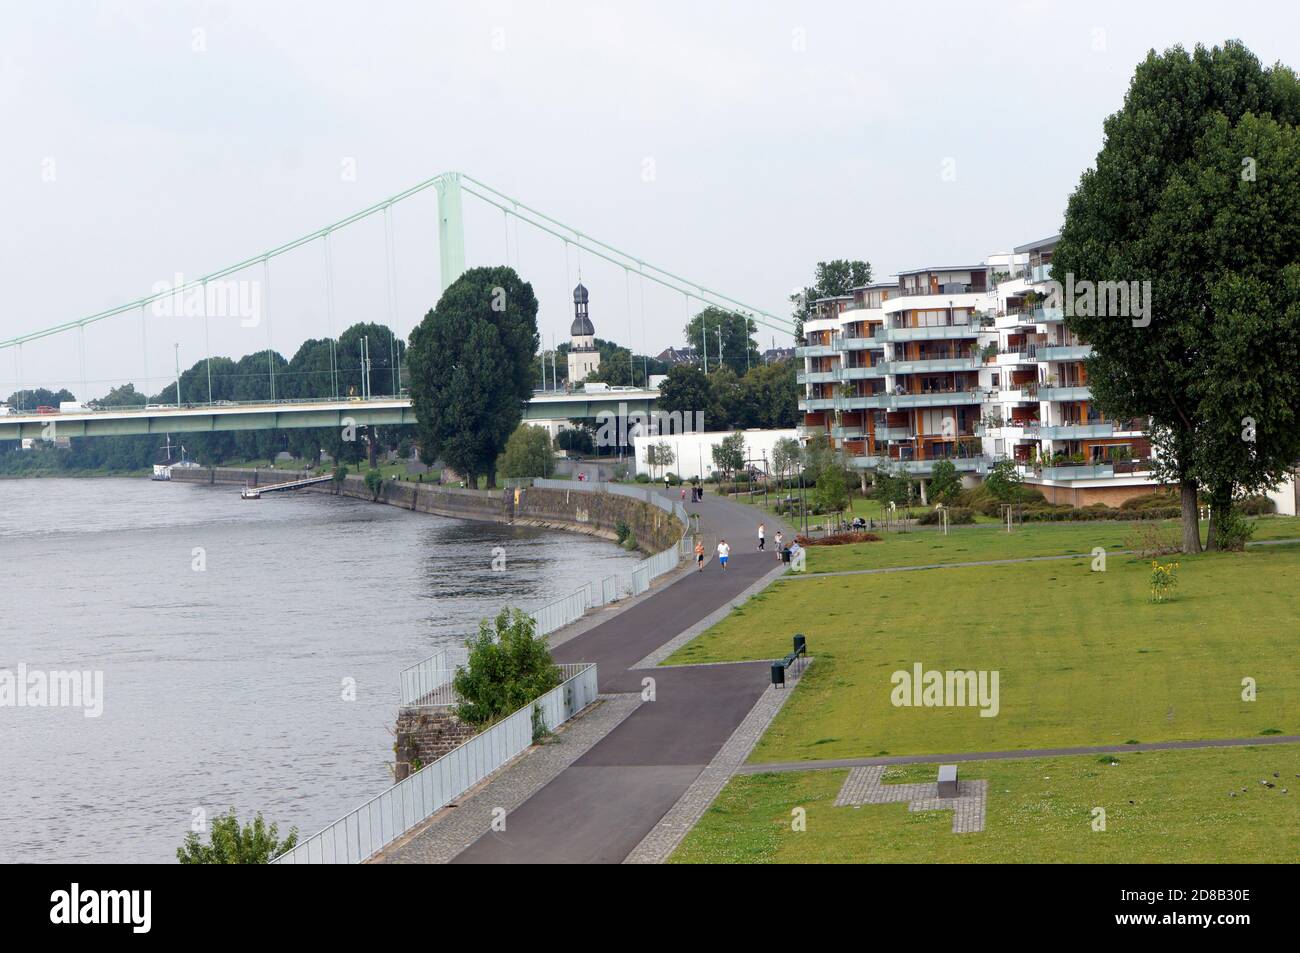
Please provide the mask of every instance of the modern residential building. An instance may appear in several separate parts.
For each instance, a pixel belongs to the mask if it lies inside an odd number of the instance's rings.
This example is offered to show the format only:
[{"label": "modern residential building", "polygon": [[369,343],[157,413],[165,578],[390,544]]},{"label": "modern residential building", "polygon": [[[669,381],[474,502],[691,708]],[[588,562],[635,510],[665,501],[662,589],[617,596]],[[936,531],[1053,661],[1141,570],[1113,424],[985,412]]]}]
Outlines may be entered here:
[{"label": "modern residential building", "polygon": [[979,265],[929,267],[900,273],[895,280],[852,289],[849,295],[818,300],[804,328],[805,341],[795,354],[803,361],[800,435],[805,439],[824,432],[852,465],[862,471],[886,469],[919,479],[923,498],[935,461],[949,459],[968,486],[980,481],[997,459],[1014,460],[1024,480],[1054,502],[1115,504],[1153,488],[1149,475],[1150,443],[1144,433],[1145,421],[1108,421],[1091,405],[1083,363],[1089,348],[1066,332],[1059,309],[1043,308],[1054,237],[994,255]]}]

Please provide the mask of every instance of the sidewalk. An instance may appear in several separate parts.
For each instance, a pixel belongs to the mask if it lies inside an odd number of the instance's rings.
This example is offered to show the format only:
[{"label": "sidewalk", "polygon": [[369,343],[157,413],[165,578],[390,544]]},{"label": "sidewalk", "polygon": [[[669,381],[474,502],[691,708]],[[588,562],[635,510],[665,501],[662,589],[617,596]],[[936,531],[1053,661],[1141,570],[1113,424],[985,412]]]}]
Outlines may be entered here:
[{"label": "sidewalk", "polygon": [[[765,661],[714,666],[633,669],[641,659],[733,600],[777,565],[775,552],[756,553],[757,524],[766,517],[760,510],[707,495],[703,502],[687,504],[687,511],[700,513],[701,532],[730,541],[734,555],[725,574],[714,559],[702,574],[693,570],[609,620],[557,646],[552,653],[557,662],[592,661],[598,663],[602,694],[644,693],[643,679],[653,679],[655,699],[642,704],[588,751],[535,794],[509,812],[506,832],[487,831],[454,859],[454,863],[617,863],[623,861],[688,789],[735,731],[767,688],[770,667]],[[769,544],[778,526],[766,516]],[[419,856],[418,836],[408,854]]]}]

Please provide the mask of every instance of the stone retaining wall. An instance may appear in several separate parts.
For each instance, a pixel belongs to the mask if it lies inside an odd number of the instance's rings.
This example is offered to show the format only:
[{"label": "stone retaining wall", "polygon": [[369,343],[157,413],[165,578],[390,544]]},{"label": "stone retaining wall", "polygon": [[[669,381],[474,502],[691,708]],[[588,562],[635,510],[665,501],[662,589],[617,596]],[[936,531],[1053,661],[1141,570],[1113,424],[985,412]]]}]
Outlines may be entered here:
[{"label": "stone retaining wall", "polygon": [[425,709],[400,708],[396,722],[394,751],[395,755],[394,782],[401,781],[414,771],[439,759],[478,733],[474,727],[458,718],[450,708]]},{"label": "stone retaining wall", "polygon": [[[661,551],[676,543],[685,529],[672,514],[647,501],[615,494],[536,488],[524,488],[480,491],[427,483],[386,480],[376,501],[414,511],[455,518],[548,527],[616,540],[616,526],[621,520],[630,527],[641,550],[652,553]],[[172,470],[173,481],[263,486],[309,476],[298,471],[228,468]],[[341,484],[324,483],[289,492],[314,492],[341,495],[368,501],[374,496],[361,475],[346,477]]]}]

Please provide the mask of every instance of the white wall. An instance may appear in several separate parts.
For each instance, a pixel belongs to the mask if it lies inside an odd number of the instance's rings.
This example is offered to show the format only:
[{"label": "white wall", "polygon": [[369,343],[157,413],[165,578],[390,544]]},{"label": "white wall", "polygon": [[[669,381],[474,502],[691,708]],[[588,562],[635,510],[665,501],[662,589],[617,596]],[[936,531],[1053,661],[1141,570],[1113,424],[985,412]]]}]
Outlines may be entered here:
[{"label": "white wall", "polygon": [[[633,436],[637,472],[661,479],[665,469],[654,470],[646,462],[647,448],[662,441],[668,443],[674,453],[674,463],[665,470],[686,479],[709,476],[715,471],[711,450],[731,434],[732,430],[683,434],[668,434],[657,436]],[[771,430],[744,430],[745,456],[757,459],[759,467],[764,451],[770,466],[775,442],[784,438],[798,439],[798,431],[792,428]]]},{"label": "white wall", "polygon": [[1297,487],[1297,476],[1293,472],[1276,487],[1268,491],[1267,495],[1276,505],[1278,515],[1297,515],[1297,497],[1300,493]]}]

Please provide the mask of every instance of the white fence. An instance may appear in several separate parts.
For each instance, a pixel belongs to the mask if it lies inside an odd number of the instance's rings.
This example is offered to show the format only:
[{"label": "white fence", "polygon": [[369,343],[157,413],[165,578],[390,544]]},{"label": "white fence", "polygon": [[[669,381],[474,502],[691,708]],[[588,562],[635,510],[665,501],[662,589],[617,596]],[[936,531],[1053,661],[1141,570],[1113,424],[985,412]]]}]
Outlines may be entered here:
[{"label": "white fence", "polygon": [[421,703],[429,704],[428,699],[450,683],[458,666],[465,664],[467,652],[463,649],[448,649],[436,653],[400,672],[400,705],[411,706]]},{"label": "white fence", "polygon": [[556,688],[395,785],[271,862],[281,864],[361,863],[428,818],[533,744],[533,711],[538,708],[548,730],[553,730],[595,700],[597,692],[597,667],[593,664],[562,666],[566,679]]}]

